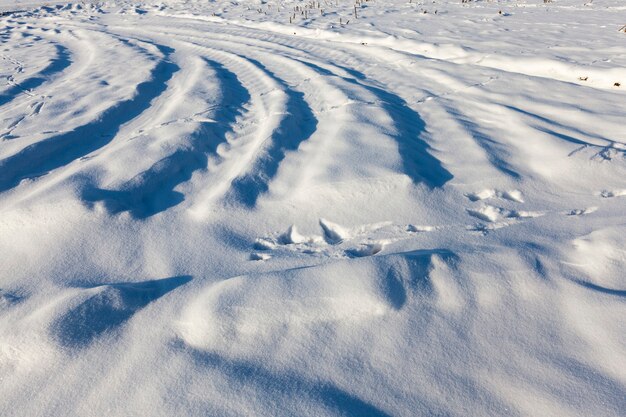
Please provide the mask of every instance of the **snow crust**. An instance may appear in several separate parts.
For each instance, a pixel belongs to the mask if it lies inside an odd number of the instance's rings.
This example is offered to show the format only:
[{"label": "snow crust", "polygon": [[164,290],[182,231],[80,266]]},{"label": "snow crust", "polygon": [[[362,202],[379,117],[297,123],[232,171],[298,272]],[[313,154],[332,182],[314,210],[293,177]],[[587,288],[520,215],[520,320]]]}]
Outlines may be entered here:
[{"label": "snow crust", "polygon": [[626,37],[621,30],[626,9],[622,0],[486,1],[431,0],[303,1],[296,0],[42,3],[0,0],[0,343],[0,416],[296,416],[623,416],[626,400]]}]

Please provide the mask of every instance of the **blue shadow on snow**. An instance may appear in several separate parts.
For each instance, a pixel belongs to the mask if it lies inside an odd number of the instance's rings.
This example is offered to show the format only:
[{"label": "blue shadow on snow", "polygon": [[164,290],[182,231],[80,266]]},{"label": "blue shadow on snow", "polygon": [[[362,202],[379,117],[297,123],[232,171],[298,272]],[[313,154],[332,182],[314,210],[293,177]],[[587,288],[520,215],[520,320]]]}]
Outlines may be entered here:
[{"label": "blue shadow on snow", "polygon": [[53,170],[64,166],[108,144],[117,133],[122,125],[137,117],[145,110],[149,108],[152,100],[165,91],[167,83],[179,67],[167,59],[174,50],[163,46],[157,46],[166,58],[158,62],[152,71],[150,79],[137,85],[135,95],[130,99],[118,103],[106,110],[95,120],[73,130],[30,145],[13,155],[0,161],[0,192],[6,191],[18,185],[21,180],[41,176]]},{"label": "blue shadow on snow", "polygon": [[136,218],[146,218],[166,210],[184,201],[184,195],[174,190],[176,186],[189,180],[195,170],[207,169],[208,156],[216,154],[219,145],[226,142],[226,137],[237,117],[242,114],[242,108],[251,97],[235,75],[218,62],[205,60],[214,70],[223,87],[224,102],[221,102],[212,118],[217,121],[200,122],[198,128],[190,135],[187,147],[178,149],[129,181],[117,190],[108,190],[90,186],[83,191],[83,199],[90,202],[103,201],[108,211],[114,213],[128,211]]},{"label": "blue shadow on snow", "polygon": [[86,347],[102,334],[119,328],[139,310],[171,291],[189,282],[192,278],[191,276],[179,276],[157,280],[133,283],[120,283],[97,286],[86,289],[88,291],[93,289],[98,291],[81,303],[73,308],[56,320],[52,327],[53,332],[60,343],[65,347],[78,348]]}]

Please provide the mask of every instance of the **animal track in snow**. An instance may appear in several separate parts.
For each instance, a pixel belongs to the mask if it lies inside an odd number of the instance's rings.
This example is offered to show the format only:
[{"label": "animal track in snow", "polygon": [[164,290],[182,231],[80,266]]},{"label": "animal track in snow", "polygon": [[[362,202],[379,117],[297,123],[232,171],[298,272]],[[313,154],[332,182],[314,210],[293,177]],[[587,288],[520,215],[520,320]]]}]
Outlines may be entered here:
[{"label": "animal track in snow", "polygon": [[36,101],[28,106],[31,110],[29,114],[23,114],[13,119],[7,126],[5,131],[0,134],[0,140],[7,140],[16,138],[17,136],[12,135],[13,131],[18,128],[21,123],[28,118],[36,116],[40,113],[45,103],[43,100],[46,97],[42,97],[42,101]]}]

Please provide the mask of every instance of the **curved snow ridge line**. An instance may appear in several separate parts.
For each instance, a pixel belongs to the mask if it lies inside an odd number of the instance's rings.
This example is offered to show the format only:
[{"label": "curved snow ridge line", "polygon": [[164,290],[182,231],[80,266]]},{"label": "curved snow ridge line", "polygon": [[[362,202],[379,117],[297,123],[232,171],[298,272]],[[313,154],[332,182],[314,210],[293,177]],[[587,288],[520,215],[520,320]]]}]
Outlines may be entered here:
[{"label": "curved snow ridge line", "polygon": [[[44,295],[25,298],[0,291],[0,313],[5,313],[4,308],[16,309],[11,316],[4,316],[0,327],[3,337],[0,347],[0,363],[5,371],[7,365],[16,369],[30,369],[45,366],[59,354],[59,349],[84,349],[102,338],[115,337],[122,333],[126,324],[131,321],[134,315],[139,313],[150,304],[191,281],[193,277],[184,275],[152,280],[135,282],[121,282],[75,287],[47,288]],[[22,325],[18,332],[6,331],[14,326],[17,318]],[[38,346],[33,351],[32,346]]]},{"label": "curved snow ridge line", "polygon": [[26,94],[30,96],[37,95],[31,91],[60,76],[62,72],[72,64],[71,55],[68,49],[59,44],[54,44],[56,51],[56,56],[52,59],[48,65],[36,74],[20,82],[10,82],[10,87],[0,93],[0,107],[9,104],[22,94]]},{"label": "curved snow ridge line", "polygon": [[[218,49],[219,45],[226,41],[211,41],[211,48],[195,43],[177,40],[174,42],[190,44],[205,48],[205,53],[222,55],[235,60],[240,65],[254,66],[254,82],[258,84],[258,79],[263,80],[265,93],[257,94],[252,86],[251,94],[255,97],[255,102],[260,102],[261,124],[252,140],[244,144],[233,144],[221,149],[215,165],[220,165],[209,176],[209,181],[215,182],[214,176],[220,176],[227,180],[218,182],[231,187],[226,189],[221,185],[212,186],[192,204],[191,211],[194,216],[202,216],[211,201],[221,194],[228,200],[250,207],[254,206],[258,198],[268,190],[270,182],[275,175],[281,162],[285,157],[287,151],[297,149],[300,142],[307,139],[315,130],[317,122],[303,127],[299,124],[304,120],[308,123],[315,120],[314,113],[303,98],[303,94],[292,90],[283,80],[270,71],[257,60],[235,54],[229,51],[239,49],[238,44],[228,43],[228,48]],[[137,217],[146,217],[182,201],[183,196],[179,194],[162,203],[161,209],[152,209],[143,213],[134,212]],[[139,198],[142,194],[135,191],[123,191],[126,196]],[[231,160],[232,164],[225,164],[225,160]],[[242,157],[240,161],[235,161],[235,157]],[[229,173],[219,174],[225,169]],[[144,202],[148,197],[140,198]],[[239,70],[235,65],[233,71]],[[93,199],[94,195],[87,198]]]},{"label": "curved snow ridge line", "polygon": [[[23,93],[31,97],[24,104],[30,103],[27,110],[15,113],[19,108],[13,100],[20,96],[18,94],[8,100],[12,107],[5,106],[7,113],[13,114],[13,120],[0,135],[0,139],[13,139],[21,136],[13,136],[13,132],[19,127],[30,122],[33,117],[39,115],[43,107],[48,104],[50,100],[59,99],[63,100],[66,93],[72,95],[72,103],[78,102],[74,89],[77,77],[81,76],[91,65],[103,48],[95,48],[95,43],[86,32],[81,31],[67,30],[62,31],[43,26],[30,30],[40,39],[44,38],[58,50],[62,50],[63,62],[53,68],[53,62],[37,74],[15,85],[21,88],[28,86],[30,91],[23,89]],[[29,140],[23,137],[21,142]],[[12,150],[5,150],[9,155]],[[24,144],[20,143],[19,147],[23,148]],[[58,55],[53,61],[60,59]]]},{"label": "curved snow ridge line", "polygon": [[177,276],[156,280],[137,282],[130,282],[107,284],[78,289],[71,289],[71,293],[79,292],[63,304],[72,306],[54,319],[50,327],[53,337],[65,348],[85,348],[102,336],[116,332],[137,313],[151,303],[192,280],[192,276]]},{"label": "curved snow ridge line", "polygon": [[174,51],[164,46],[158,46],[165,59],[159,60],[152,70],[149,79],[136,86],[134,97],[118,103],[101,113],[97,119],[66,133],[29,145],[17,153],[0,161],[0,192],[4,192],[17,186],[21,180],[34,178],[66,165],[77,159],[105,146],[112,140],[123,124],[135,118],[151,105],[152,100],[160,95],[166,88],[167,82],[179,68],[168,59]]},{"label": "curved snow ridge line", "polygon": [[513,179],[518,180],[523,177],[510,160],[511,156],[510,145],[504,142],[494,140],[492,136],[485,132],[485,129],[470,116],[465,113],[461,107],[453,107],[450,105],[446,104],[441,106],[447,115],[451,116],[449,123],[453,123],[460,127],[462,131],[467,133],[468,140],[481,149],[485,158],[491,166],[501,173]]},{"label": "curved snow ridge line", "polygon": [[[301,92],[318,121],[315,131],[307,141],[300,144],[296,152],[292,152],[281,166],[281,173],[272,186],[272,198],[281,199],[291,197],[300,190],[305,192],[310,189],[310,180],[317,176],[327,177],[330,171],[341,178],[344,174],[362,176],[373,175],[370,171],[372,167],[346,164],[341,156],[341,152],[346,152],[348,148],[355,153],[374,152],[371,148],[378,149],[378,145],[369,148],[365,146],[357,147],[363,136],[376,130],[371,121],[377,119],[373,114],[371,120],[353,111],[354,104],[372,100],[363,89],[347,88],[339,84],[334,74],[323,72],[320,66],[290,56],[278,55],[271,55],[273,66],[296,78],[297,83],[293,88]],[[360,113],[372,113],[370,105]],[[357,130],[355,126],[363,127]]]},{"label": "curved snow ridge line", "polygon": [[[74,86],[75,78],[82,75],[90,68],[93,68],[93,63],[98,62],[98,58],[103,52],[102,43],[93,38],[93,31],[86,30],[82,28],[76,28],[61,32],[56,28],[54,36],[63,39],[67,48],[71,49],[73,61],[71,71],[56,78],[54,88],[63,88],[70,84],[69,90]],[[40,28],[48,32],[54,30],[47,28]],[[111,45],[107,50],[114,49]],[[70,38],[69,42],[63,38]],[[106,34],[100,34],[110,38]]]},{"label": "curved snow ridge line", "polygon": [[[168,35],[190,39],[197,39],[206,40],[206,37],[198,36],[198,31],[211,33],[211,42],[218,41],[237,42],[249,49],[256,49],[261,48],[274,55],[282,55],[297,60],[315,61],[321,65],[331,62],[335,63],[343,61],[350,67],[354,67],[354,59],[361,65],[366,65],[372,58],[371,52],[350,44],[343,44],[328,42],[316,42],[304,37],[285,36],[279,33],[254,30],[241,26],[232,26],[216,25],[216,28],[209,28],[205,25],[193,30],[188,27],[167,27]],[[387,71],[398,73],[401,78],[407,77],[405,71],[413,66],[405,66],[401,69],[389,67]],[[405,53],[388,51],[398,56],[394,61],[400,60],[409,61]],[[346,77],[351,77],[350,71],[346,72],[342,67],[334,66]],[[430,77],[429,84],[434,82],[441,84],[440,77]],[[421,67],[419,73],[420,77],[429,76]],[[448,78],[444,84],[447,86],[455,81]],[[162,31],[163,27],[153,27],[154,31]],[[468,88],[469,86],[460,84],[460,88]],[[481,83],[477,83],[471,87],[483,85]],[[424,101],[431,97],[426,93],[427,97]]]},{"label": "curved snow ridge line", "polygon": [[197,85],[196,81],[203,78],[208,64],[219,83],[219,103],[210,103],[210,110],[202,115],[200,120],[189,120],[197,125],[190,134],[186,134],[183,141],[176,145],[173,152],[155,163],[151,167],[139,174],[116,190],[108,190],[93,188],[85,190],[83,197],[89,201],[103,200],[110,213],[129,211],[134,217],[145,218],[163,211],[178,204],[184,200],[184,195],[174,189],[179,185],[190,180],[195,171],[207,169],[210,156],[219,159],[218,147],[227,142],[227,135],[233,130],[232,126],[241,114],[250,97],[248,92],[239,81],[236,75],[217,62],[202,58],[196,58],[198,63],[189,77],[196,79],[190,88],[205,90],[202,85]]},{"label": "curved snow ridge line", "polygon": [[[354,70],[336,65],[336,68],[350,75],[344,76],[316,67],[320,73],[330,75],[337,78],[347,85],[362,89],[374,97],[374,105],[390,118],[390,125],[387,132],[396,142],[400,158],[402,162],[402,172],[408,176],[413,183],[424,183],[431,188],[443,187],[453,176],[443,165],[441,161],[431,154],[432,148],[423,138],[426,130],[425,123],[419,114],[411,108],[405,100],[391,91],[372,85],[364,74]],[[366,120],[360,120],[361,123],[372,123],[371,119],[366,116]]]},{"label": "curved snow ridge line", "polygon": [[[253,29],[243,26],[216,24],[216,29],[206,25],[202,26],[202,20],[200,25],[192,31],[189,27],[168,27],[167,32],[172,35],[187,38],[207,39],[197,35],[198,31],[211,32],[211,42],[216,40],[232,42],[238,40],[248,48],[266,50],[273,55],[283,55],[295,60],[306,61],[329,68],[328,62],[332,62],[333,71],[345,78],[353,78],[365,81],[370,85],[384,85],[387,92],[387,82],[380,83],[376,77],[365,77],[365,72],[354,78],[355,71],[340,66],[337,62],[342,62],[350,68],[356,68],[355,62],[365,67],[373,59],[380,62],[381,56],[373,56],[372,50],[351,44],[313,41],[309,38]],[[413,95],[409,94],[406,98],[411,97],[411,105],[420,104],[433,98],[443,97],[470,88],[483,86],[498,77],[491,77],[488,81],[469,84],[459,83],[455,77],[447,77],[443,83],[440,74],[433,76],[431,67],[428,72],[420,65],[418,69],[411,65],[404,65],[400,69],[392,65],[385,69],[387,73],[397,73],[398,77],[405,78],[407,70],[414,72],[421,78],[428,77],[427,85],[434,83],[440,84],[448,89],[451,84],[458,87],[445,93],[432,94],[422,88],[425,98],[413,102]],[[389,60],[396,62],[405,61],[415,62],[407,54],[387,49],[384,61]],[[456,65],[451,63],[453,72],[457,70]],[[154,27],[154,30],[163,30],[162,27]],[[402,93],[394,92],[399,98]]]},{"label": "curved snow ridge line", "polygon": [[[345,120],[330,119],[325,121],[320,118],[320,114],[327,111],[338,103],[350,102],[347,94],[332,83],[327,81],[328,77],[314,70],[301,61],[286,56],[272,48],[269,43],[262,41],[263,48],[246,44],[249,48],[248,56],[241,58],[249,62],[251,56],[257,56],[278,72],[272,74],[278,77],[270,80],[273,88],[283,92],[287,89],[299,91],[309,108],[306,113],[315,115],[318,119],[318,126],[323,129],[327,126],[336,127],[345,123]],[[211,38],[212,48],[221,47],[224,54],[226,50],[240,50],[244,39],[237,36],[233,37],[229,36],[229,40]],[[273,162],[264,156],[263,151],[259,154],[265,159],[260,165],[265,167],[265,172],[274,172],[270,164],[275,164],[277,172],[280,165],[281,168],[287,163],[279,148],[285,146],[278,144],[273,152],[277,159]],[[257,157],[264,144],[270,146],[268,140],[282,128],[280,122],[271,124],[271,129],[267,129],[267,122],[263,121],[261,129],[268,133],[257,136],[262,141],[256,149]],[[319,136],[325,137],[324,143],[334,140],[337,135],[327,132],[321,132],[316,128],[311,137],[301,144],[306,144],[310,151],[311,147],[317,148],[321,147]],[[306,160],[294,169],[287,168],[291,185],[301,177],[307,166],[311,165],[309,160],[304,156]],[[296,117],[300,114],[293,114],[285,107],[288,102],[273,112],[283,117]],[[254,155],[249,156],[247,164],[240,164],[240,171],[247,171],[246,165],[254,164]],[[297,145],[298,152],[290,155],[299,158],[304,151],[303,146]],[[281,187],[285,185],[283,180],[279,186],[287,193],[292,193],[292,187]],[[267,74],[257,67],[258,76],[267,78]],[[246,173],[231,179],[236,182],[241,180],[241,176],[250,175]],[[330,148],[326,148],[326,160],[333,158],[328,155]],[[283,87],[277,81],[279,74],[283,83]],[[276,187],[272,186],[272,194],[276,194]],[[276,106],[275,102],[270,101],[269,105]],[[297,146],[293,145],[289,150],[295,150]],[[268,177],[268,186],[272,178]],[[313,136],[319,139],[314,141]],[[255,65],[260,62],[255,60]],[[283,98],[288,99],[287,94]],[[311,143],[316,141],[316,145]]]},{"label": "curved snow ridge line", "polygon": [[208,47],[189,42],[178,41],[182,43],[192,44],[203,49],[205,58],[218,62],[234,74],[248,94],[248,99],[236,124],[232,126],[230,134],[226,138],[226,142],[219,150],[219,155],[212,156],[208,170],[208,183],[203,189],[199,189],[190,206],[190,213],[197,218],[202,218],[208,213],[206,209],[216,200],[232,192],[231,185],[237,178],[244,176],[260,152],[288,114],[286,110],[288,97],[283,88],[268,72],[246,57],[235,53],[213,47]]},{"label": "curved snow ridge line", "polygon": [[[18,138],[22,139],[11,148],[3,150],[6,156],[17,152],[35,141],[54,133],[71,130],[94,119],[109,106],[134,94],[134,86],[124,78],[124,83],[120,86],[120,76],[109,77],[109,65],[93,65],[104,60],[122,63],[129,59],[127,51],[137,51],[150,61],[154,60],[156,55],[162,55],[156,50],[150,52],[137,45],[125,44],[119,39],[112,39],[111,35],[101,31],[86,30],[81,26],[66,24],[61,30],[52,25],[48,26],[44,25],[30,30],[37,37],[46,39],[55,45],[64,49],[69,56],[68,65],[62,72],[53,74],[32,94],[28,93],[32,98],[27,112],[21,111],[17,106],[5,107],[7,112],[13,115],[14,120],[0,136],[11,139]],[[42,133],[12,136],[12,132],[20,125],[30,124],[31,116],[38,115],[44,104],[53,116],[54,122],[47,128],[51,130]],[[120,48],[116,42],[120,42],[125,48]],[[105,100],[109,96],[113,96],[114,100]],[[136,77],[138,84],[142,78]],[[66,119],[65,123],[58,122]]]},{"label": "curved snow ridge line", "polygon": [[[317,123],[314,115],[304,99],[303,94],[292,90],[284,81],[266,68],[260,61],[232,52],[239,48],[218,48],[219,42],[211,42],[211,47],[193,42],[174,39],[175,43],[191,45],[195,48],[203,48],[206,54],[216,54],[222,57],[212,58],[221,61],[231,59],[238,64],[242,64],[249,70],[252,66],[256,85],[260,82],[264,91],[259,95],[252,87],[248,87],[248,94],[252,94],[254,103],[251,103],[252,112],[260,111],[260,125],[251,139],[242,144],[228,143],[227,147],[220,149],[220,156],[217,161],[229,188],[218,185],[213,186],[192,204],[191,214],[201,219],[206,212],[205,208],[217,197],[222,196],[229,201],[249,207],[255,206],[258,198],[268,190],[270,182],[275,175],[281,162],[285,157],[287,151],[297,149],[299,143],[307,139],[314,131]],[[238,67],[232,67],[233,75],[238,72]],[[234,162],[222,167],[227,159]],[[155,35],[147,31],[143,31],[148,37]],[[116,27],[126,33],[128,28]],[[307,122],[303,125],[299,124],[303,121]]]},{"label": "curved snow ridge line", "polygon": [[359,45],[365,43],[371,46],[380,46],[396,51],[459,64],[480,66],[517,74],[543,78],[572,83],[599,89],[615,89],[615,83],[622,84],[626,83],[626,68],[612,68],[602,69],[543,58],[531,58],[474,52],[454,45],[439,45],[398,38],[394,36],[378,37],[369,35],[355,36],[326,30],[287,26],[271,22],[257,22],[237,20],[228,20],[217,17],[206,18],[199,18],[193,15],[171,15],[175,17],[203,20],[214,22],[233,24],[253,29],[259,29],[294,36],[294,32],[299,36],[314,39]]},{"label": "curved snow ridge line", "polygon": [[249,207],[254,207],[259,197],[268,191],[270,182],[276,174],[280,164],[288,151],[296,150],[302,142],[310,138],[316,129],[318,121],[309,105],[304,98],[304,94],[292,89],[281,79],[260,62],[254,59],[246,58],[261,70],[279,86],[284,99],[284,115],[278,125],[256,151],[254,159],[246,172],[234,179],[228,192],[226,198]]},{"label": "curved snow ridge line", "polygon": [[[73,65],[60,77],[56,77],[53,83],[47,84],[46,96],[41,99],[40,105],[31,105],[34,110],[40,110],[43,104],[48,104],[48,112],[63,112],[53,118],[66,121],[55,125],[58,130],[52,130],[44,133],[48,138],[51,133],[59,136],[59,132],[67,132],[98,120],[105,113],[121,103],[133,98],[137,93],[137,85],[143,84],[144,80],[152,78],[151,72],[157,61],[165,56],[156,46],[136,41],[121,39],[113,34],[70,23],[63,25],[63,30],[52,28],[42,28],[43,36],[61,40],[72,51]],[[88,157],[81,157],[81,164],[68,169],[61,170],[37,183],[37,187],[28,189],[30,198],[63,181],[80,170],[85,170],[89,164],[84,164],[88,158],[93,161],[95,154]],[[4,155],[13,155],[26,148],[33,140],[27,136],[22,136],[15,144],[18,150],[5,150]],[[130,59],[140,69],[127,75],[121,70]],[[103,126],[103,133],[93,135],[97,140],[102,136],[112,136],[106,132],[113,126]],[[111,67],[121,69],[110,77]],[[110,63],[107,65],[94,65],[94,61]],[[82,85],[80,89],[74,88],[75,84]],[[26,122],[31,123],[31,117],[26,117]],[[108,152],[99,152],[97,156],[104,155]],[[122,125],[118,132],[123,132]]]},{"label": "curved snow ridge line", "polygon": [[[362,73],[336,64],[326,64],[293,58],[292,60],[305,67],[312,93],[321,103],[318,107],[321,129],[315,136],[317,142],[317,157],[313,167],[325,166],[327,172],[333,172],[333,182],[354,179],[350,177],[341,176],[341,173],[360,178],[387,175],[389,171],[406,175],[415,183],[424,183],[431,188],[443,186],[452,176],[430,152],[431,148],[422,138],[425,124],[417,112],[413,111],[402,98],[393,93],[375,86]],[[362,160],[377,160],[376,166],[355,166],[344,161],[340,155],[349,151],[348,159],[355,158]],[[343,150],[339,148],[333,153],[336,137],[341,137]],[[299,167],[293,169],[297,177],[306,161],[300,161]],[[308,143],[300,150],[311,152],[312,143]]]},{"label": "curved snow ridge line", "polygon": [[[207,214],[206,210],[216,199],[225,197],[239,204],[251,206],[265,189],[252,190],[248,193],[242,189],[234,192],[233,183],[243,178],[258,178],[259,183],[270,180],[269,173],[258,172],[250,173],[251,168],[261,155],[266,165],[261,164],[264,168],[280,162],[282,144],[278,144],[278,151],[268,154],[267,148],[271,146],[272,138],[290,116],[288,106],[290,97],[287,92],[288,88],[276,77],[258,62],[238,53],[233,52],[228,48],[219,48],[216,42],[212,42],[210,47],[196,42],[173,39],[173,44],[190,46],[203,57],[219,64],[232,74],[248,96],[248,103],[242,103],[240,127],[236,132],[233,125],[227,136],[233,135],[232,139],[226,138],[219,150],[219,154],[211,155],[211,163],[208,167],[208,184],[204,190],[199,189],[190,206],[190,214],[199,219]],[[278,158],[278,161],[271,162],[271,158]],[[148,31],[145,36],[154,35]],[[294,105],[301,106],[302,101]]]},{"label": "curved snow ridge line", "polygon": [[[252,50],[249,54],[267,53],[262,59],[276,61],[274,67],[279,68],[297,84],[297,88],[303,92],[305,98],[320,121],[320,128],[315,131],[311,140],[306,142],[307,152],[316,146],[310,142],[316,142],[319,149],[320,136],[325,137],[324,143],[331,145],[339,130],[351,129],[348,135],[355,150],[377,154],[363,159],[380,158],[380,155],[394,155],[396,152],[373,152],[371,143],[355,143],[367,137],[375,136],[392,138],[397,144],[401,168],[394,167],[398,164],[392,161],[380,162],[391,170],[398,171],[409,176],[414,183],[424,182],[431,187],[439,187],[453,177],[430,152],[431,148],[421,137],[424,132],[424,123],[418,114],[410,108],[404,100],[389,92],[371,85],[363,74],[350,69],[334,65],[330,66],[335,72],[326,69],[329,65],[312,62],[308,59],[303,59],[308,51],[308,45],[302,45],[300,50],[295,46],[276,45],[264,40],[253,38],[244,38],[241,33],[234,35],[228,33],[228,40],[211,38],[211,44],[215,47],[223,44],[233,50],[240,49],[241,41]],[[302,168],[311,164],[296,155],[300,162],[299,168],[290,170],[289,181],[293,186],[305,173]],[[373,167],[347,165],[328,168],[338,172],[351,170],[359,176],[369,176],[375,174],[359,171]],[[318,156],[317,163],[341,165],[341,162],[329,155],[333,147],[326,147],[323,152],[326,156],[323,161]],[[323,113],[336,112],[342,108],[342,113],[332,116]],[[303,56],[296,58],[286,52],[293,52]],[[353,130],[357,126],[369,126],[366,129]],[[381,147],[383,140],[377,140],[375,145]],[[283,191],[287,188],[289,193],[292,187],[282,187]],[[301,146],[298,153],[305,150]],[[285,71],[286,67],[293,70]]]},{"label": "curved snow ridge line", "polygon": [[277,337],[295,337],[328,325],[358,327],[362,324],[389,314],[398,314],[406,307],[423,297],[433,297],[435,282],[431,282],[433,269],[452,267],[456,256],[448,250],[436,249],[336,261],[315,266],[233,277],[207,287],[197,295],[183,312],[178,326],[180,337],[191,347],[212,351],[228,351],[234,342],[240,350],[256,349],[260,344],[274,343]]}]

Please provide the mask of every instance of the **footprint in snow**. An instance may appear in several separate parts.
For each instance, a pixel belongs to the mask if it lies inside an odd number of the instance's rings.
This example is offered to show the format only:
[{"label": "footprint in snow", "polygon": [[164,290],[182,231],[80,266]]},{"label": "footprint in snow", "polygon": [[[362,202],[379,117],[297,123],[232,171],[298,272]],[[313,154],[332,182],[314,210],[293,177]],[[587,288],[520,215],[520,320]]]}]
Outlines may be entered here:
[{"label": "footprint in snow", "polygon": [[257,239],[253,246],[254,252],[250,255],[250,259],[256,261],[265,261],[270,259],[274,256],[291,256],[298,254],[313,256],[340,258],[348,258],[372,256],[382,252],[388,240],[371,238],[371,234],[392,224],[388,222],[366,225],[350,229],[324,219],[320,219],[319,224],[322,234],[305,236],[298,231],[295,225],[290,226],[286,231],[273,237],[269,237]]},{"label": "footprint in snow", "polygon": [[271,258],[271,255],[266,253],[261,253],[255,252],[250,255],[250,260],[257,261],[265,261]]},{"label": "footprint in snow", "polygon": [[603,198],[613,198],[617,197],[626,196],[626,189],[619,189],[617,190],[605,190],[601,191],[600,196]]},{"label": "footprint in snow", "polygon": [[595,207],[590,207],[583,209],[573,209],[564,213],[565,215],[570,216],[580,216],[589,214],[594,212],[598,210],[598,207],[593,206]]},{"label": "footprint in snow", "polygon": [[0,311],[6,308],[8,308],[23,301],[25,297],[13,293],[7,292],[1,289],[0,290]]},{"label": "footprint in snow", "polygon": [[412,233],[422,233],[434,231],[436,228],[432,226],[416,225],[410,224],[406,226],[406,231]]},{"label": "footprint in snow", "polygon": [[523,203],[524,201],[522,194],[519,190],[515,190],[505,191],[494,189],[487,189],[477,192],[465,194],[468,199],[473,202],[496,198],[512,201],[512,202]]},{"label": "footprint in snow", "polygon": [[494,230],[509,226],[509,223],[501,222],[496,223],[487,223],[489,224],[480,223],[473,225],[466,226],[466,230],[473,232],[477,232],[485,235]]},{"label": "footprint in snow", "polygon": [[[467,230],[480,232],[484,234],[497,229],[511,225],[513,221],[539,217],[547,213],[543,211],[530,211],[513,209],[509,209],[488,204],[482,203],[479,207],[473,208],[465,208],[468,214],[486,223],[482,224],[467,226]],[[512,190],[506,191],[494,189],[486,189],[481,191],[464,195],[472,202],[479,202],[490,199],[498,199],[507,200],[514,203],[524,203],[523,194],[518,190]]]},{"label": "footprint in snow", "polygon": [[545,212],[537,211],[509,210],[504,208],[488,205],[484,205],[476,209],[466,209],[470,215],[481,220],[489,223],[493,223],[507,219],[521,219],[534,218],[542,216],[546,213]]}]

